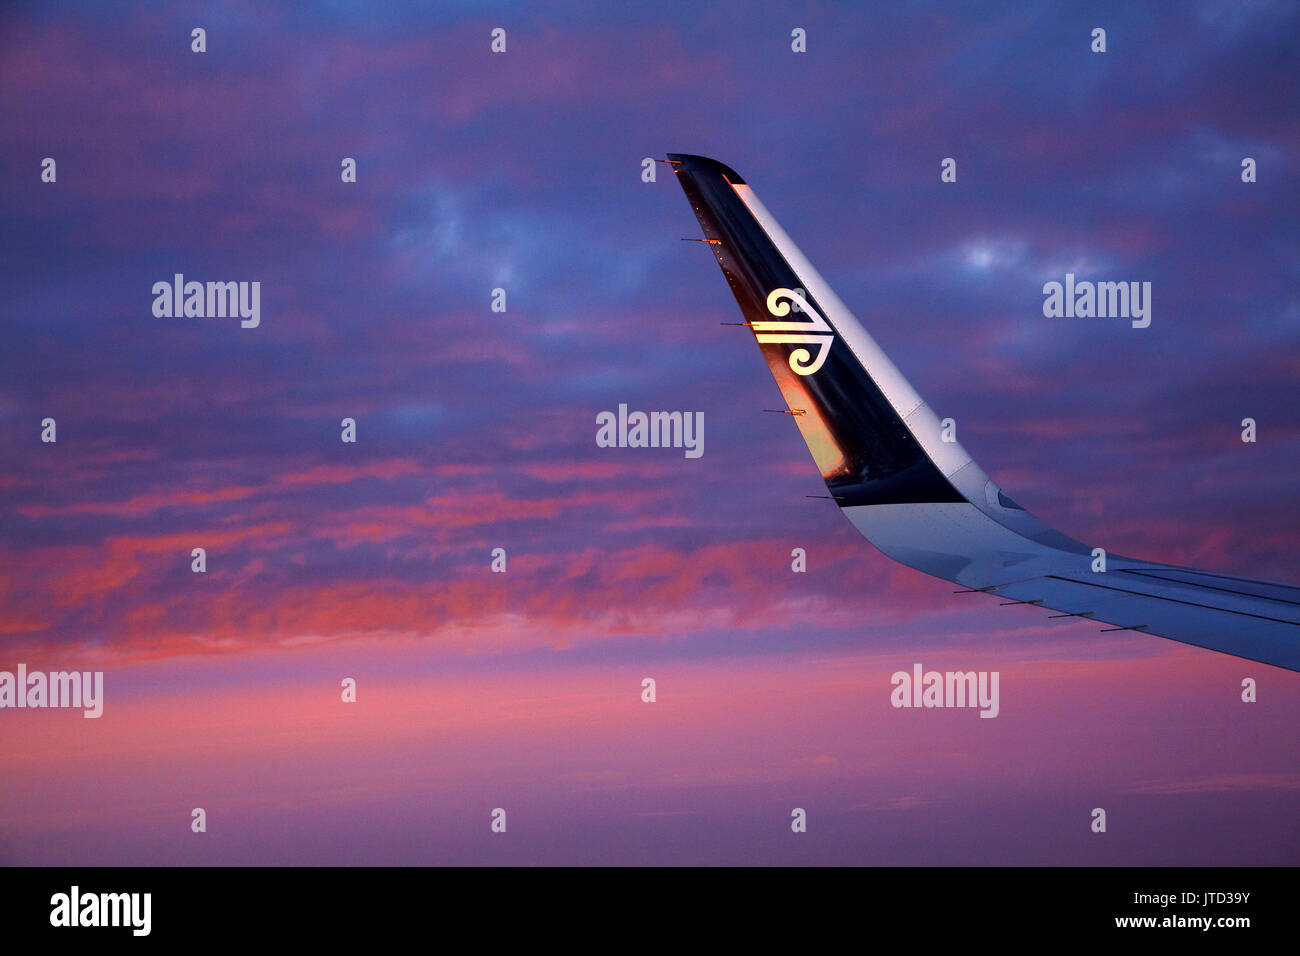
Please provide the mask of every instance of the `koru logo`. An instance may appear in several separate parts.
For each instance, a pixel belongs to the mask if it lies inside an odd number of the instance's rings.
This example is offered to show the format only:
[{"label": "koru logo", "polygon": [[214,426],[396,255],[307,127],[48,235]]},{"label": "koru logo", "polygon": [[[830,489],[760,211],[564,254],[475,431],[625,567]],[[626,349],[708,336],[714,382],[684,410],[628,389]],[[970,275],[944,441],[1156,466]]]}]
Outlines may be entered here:
[{"label": "koru logo", "polygon": [[759,343],[784,344],[817,344],[819,348],[815,359],[809,364],[810,354],[807,348],[794,349],[789,356],[789,366],[797,375],[806,376],[815,373],[822,367],[834,337],[830,326],[808,303],[802,294],[787,288],[776,288],[767,297],[767,309],[772,315],[782,317],[790,314],[792,302],[810,321],[781,322],[775,321],[756,321],[751,324]]}]

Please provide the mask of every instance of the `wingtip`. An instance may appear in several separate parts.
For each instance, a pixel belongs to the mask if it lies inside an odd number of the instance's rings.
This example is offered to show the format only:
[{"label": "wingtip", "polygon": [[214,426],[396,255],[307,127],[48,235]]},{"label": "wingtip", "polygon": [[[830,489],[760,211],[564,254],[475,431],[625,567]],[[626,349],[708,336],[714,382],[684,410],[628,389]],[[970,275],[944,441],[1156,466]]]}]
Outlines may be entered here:
[{"label": "wingtip", "polygon": [[733,185],[745,184],[745,180],[732,168],[714,159],[694,154],[667,153],[667,158],[677,172],[706,173],[714,173],[722,175]]}]

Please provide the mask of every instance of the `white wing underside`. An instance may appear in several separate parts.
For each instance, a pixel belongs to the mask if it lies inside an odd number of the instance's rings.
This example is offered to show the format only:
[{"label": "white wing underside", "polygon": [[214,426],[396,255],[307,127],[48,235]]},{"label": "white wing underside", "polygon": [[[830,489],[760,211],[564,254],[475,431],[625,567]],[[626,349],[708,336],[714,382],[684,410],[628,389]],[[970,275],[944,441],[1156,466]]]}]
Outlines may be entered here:
[{"label": "white wing underside", "polygon": [[1064,615],[1098,622],[1105,629],[1131,629],[1252,660],[1300,670],[1300,588],[1111,555],[1105,556],[1105,572],[1092,571],[1095,562],[1090,549],[1067,550],[1042,544],[1011,530],[972,505],[963,503],[931,503],[923,504],[889,504],[843,509],[856,528],[884,553],[902,563],[975,592],[984,591],[1007,602],[1032,603]]}]

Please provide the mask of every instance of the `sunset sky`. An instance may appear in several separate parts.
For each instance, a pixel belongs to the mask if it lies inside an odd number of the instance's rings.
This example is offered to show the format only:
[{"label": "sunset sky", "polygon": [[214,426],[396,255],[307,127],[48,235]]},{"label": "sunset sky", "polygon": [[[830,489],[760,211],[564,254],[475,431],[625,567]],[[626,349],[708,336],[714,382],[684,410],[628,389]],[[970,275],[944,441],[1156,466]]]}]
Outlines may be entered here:
[{"label": "sunset sky", "polygon": [[[642,183],[641,159],[678,151],[708,155],[736,168],[963,445],[1011,496],[1056,529],[1119,554],[1299,584],[1300,113],[1294,91],[1300,16],[1292,4],[1111,4],[1064,10],[1004,4],[837,7],[827,4],[424,4],[6,6],[0,29],[0,668],[104,670],[105,712],[0,711],[0,863],[1294,864],[1300,861],[1300,674],[975,596],[887,560],[836,512],[803,444],[753,343],[707,245],[668,167]],[[925,667],[1001,672],[1001,715],[891,708],[889,674]],[[1152,322],[1044,317],[1042,285],[1065,276],[1152,283]],[[628,408],[704,412],[704,452],[596,447],[596,414]],[[261,282],[261,322],[153,316],[153,283],[187,279]],[[1108,833],[1089,832],[1091,808],[1107,808]],[[508,833],[488,832],[492,808],[508,810]],[[808,833],[790,833],[791,808],[808,810]],[[191,808],[207,809],[208,833],[190,833]],[[942,158],[957,158],[958,182],[940,183]],[[493,27],[507,29],[507,53],[488,51]],[[1258,680],[1258,703],[1240,702],[1242,678]],[[792,28],[807,29],[808,53],[790,52]],[[191,53],[191,28],[207,29],[207,53]],[[357,183],[340,182],[342,158],[357,159]],[[1242,157],[1258,161],[1258,182],[1241,182]],[[357,703],[340,701],[342,678],[357,679]],[[807,550],[808,574],[791,573],[794,547]],[[207,573],[190,572],[194,547],[207,549]],[[1096,26],[1107,29],[1107,53],[1089,52]],[[1258,421],[1258,442],[1240,441],[1244,417]],[[357,420],[357,443],[339,440],[344,417]],[[57,182],[40,181],[42,158],[57,160]],[[641,703],[642,678],[657,680],[656,703]],[[43,418],[57,420],[57,443],[40,441]],[[499,546],[509,571],[488,570]]]}]

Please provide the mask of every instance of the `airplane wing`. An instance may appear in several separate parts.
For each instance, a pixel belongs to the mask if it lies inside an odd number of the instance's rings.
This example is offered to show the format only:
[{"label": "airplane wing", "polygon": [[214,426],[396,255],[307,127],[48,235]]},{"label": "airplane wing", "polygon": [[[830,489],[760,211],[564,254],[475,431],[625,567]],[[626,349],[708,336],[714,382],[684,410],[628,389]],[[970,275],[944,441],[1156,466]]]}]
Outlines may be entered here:
[{"label": "airplane wing", "polygon": [[961,586],[963,594],[986,593],[1009,603],[1038,605],[1058,612],[1053,616],[1098,622],[1104,630],[1134,630],[1289,669],[1300,670],[1300,588],[1105,554],[1105,570],[1093,572],[1093,548],[1051,529],[1010,499],[955,441],[944,441],[939,420],[777,223],[746,182],[729,167],[703,156],[668,154],[672,166],[774,378],[828,488],[844,515],[871,543],[896,561]]}]

